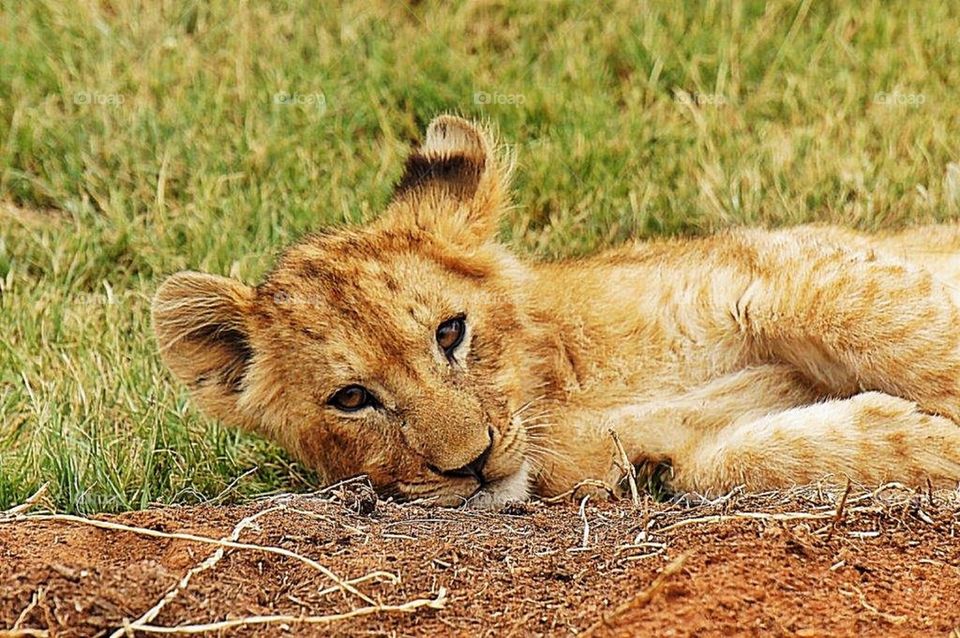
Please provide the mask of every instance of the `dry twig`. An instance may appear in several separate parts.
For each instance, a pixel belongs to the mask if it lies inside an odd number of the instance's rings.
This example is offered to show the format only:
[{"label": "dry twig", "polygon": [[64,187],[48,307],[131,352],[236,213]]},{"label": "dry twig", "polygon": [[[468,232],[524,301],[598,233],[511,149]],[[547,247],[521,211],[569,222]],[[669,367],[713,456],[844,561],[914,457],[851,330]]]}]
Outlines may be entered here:
[{"label": "dry twig", "polygon": [[51,634],[46,630],[26,628],[22,629],[0,630],[0,638],[46,638]]},{"label": "dry twig", "polygon": [[581,542],[579,550],[584,550],[588,548],[590,527],[585,508],[590,496],[588,495],[582,499],[579,510],[579,514],[583,522],[583,529]]}]

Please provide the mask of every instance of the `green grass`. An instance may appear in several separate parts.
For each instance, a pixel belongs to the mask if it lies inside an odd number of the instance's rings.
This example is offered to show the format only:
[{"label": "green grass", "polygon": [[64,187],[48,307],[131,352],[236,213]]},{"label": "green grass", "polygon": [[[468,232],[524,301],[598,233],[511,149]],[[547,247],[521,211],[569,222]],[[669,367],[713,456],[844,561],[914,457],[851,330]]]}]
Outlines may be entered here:
[{"label": "green grass", "polygon": [[[582,253],[636,236],[704,232],[732,224],[781,225],[823,219],[870,229],[958,216],[960,139],[960,41],[956,29],[960,5],[944,2],[619,2],[615,8],[587,2],[510,3],[494,0],[443,5],[381,1],[273,3],[0,1],[0,508],[14,504],[48,481],[55,506],[70,511],[103,511],[301,488],[313,478],[261,440],[230,431],[201,416],[158,362],[147,317],[150,294],[164,275],[187,266],[256,281],[280,248],[308,230],[332,222],[369,219],[383,207],[408,147],[434,115],[447,110],[490,119],[517,151],[516,208],[503,226],[503,237],[521,252],[549,257]],[[302,103],[279,103],[278,92],[298,94]]]}]

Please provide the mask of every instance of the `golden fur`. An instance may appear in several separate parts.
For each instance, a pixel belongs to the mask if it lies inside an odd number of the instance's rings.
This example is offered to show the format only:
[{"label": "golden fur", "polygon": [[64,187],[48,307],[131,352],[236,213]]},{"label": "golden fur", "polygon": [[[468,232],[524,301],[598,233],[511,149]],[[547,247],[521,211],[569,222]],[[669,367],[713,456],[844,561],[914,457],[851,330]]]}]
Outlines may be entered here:
[{"label": "golden fur", "polygon": [[[509,164],[486,131],[458,118],[443,115],[429,126],[423,146],[412,154],[386,214],[370,227],[329,229],[290,248],[260,286],[251,287],[224,277],[188,272],[172,275],[157,292],[152,313],[163,360],[210,415],[264,434],[296,454],[329,481],[365,473],[381,491],[401,497],[492,507],[533,493],[550,497],[589,477],[613,483],[622,475],[610,429],[616,430],[633,463],[670,463],[672,489],[717,494],[742,484],[753,490],[782,487],[831,475],[871,483],[893,480],[955,486],[960,476],[960,279],[960,232],[954,227],[927,228],[896,236],[869,237],[835,227],[729,231],[709,238],[644,242],[581,260],[536,264],[518,259],[494,240],[507,200]],[[449,357],[437,344],[437,326],[457,315],[466,318],[463,341]],[[366,388],[373,404],[350,413],[330,403],[337,391],[352,384]],[[488,451],[481,478],[463,470]]]}]

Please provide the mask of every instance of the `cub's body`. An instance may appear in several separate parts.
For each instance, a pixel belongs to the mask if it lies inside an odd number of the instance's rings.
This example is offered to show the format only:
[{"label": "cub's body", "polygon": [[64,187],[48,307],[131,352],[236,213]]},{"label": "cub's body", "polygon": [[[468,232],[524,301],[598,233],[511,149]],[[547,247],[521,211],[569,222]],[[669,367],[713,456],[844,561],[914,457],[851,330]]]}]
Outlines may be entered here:
[{"label": "cub's body", "polygon": [[[960,265],[960,234],[956,227],[927,227],[897,236],[869,237],[836,227],[803,227],[779,231],[739,230],[699,239],[653,242],[626,247],[579,261],[531,265],[527,281],[530,312],[555,329],[557,350],[549,386],[554,405],[546,407],[556,453],[538,486],[543,494],[561,491],[588,476],[612,483],[623,474],[610,429],[616,430],[635,461],[670,462],[674,489],[716,493],[740,484],[760,489],[810,482],[827,475],[875,483],[893,479],[921,483],[929,476],[958,477],[960,426],[933,415],[957,416],[957,340],[934,335],[931,323],[948,332],[957,324],[955,281],[932,276],[927,264],[954,278]],[[925,411],[911,402],[925,397],[950,397],[930,400]],[[914,376],[917,389],[900,382]]]},{"label": "cub's body", "polygon": [[582,260],[541,264],[518,259],[494,241],[497,222],[506,205],[506,170],[485,133],[463,120],[443,116],[430,125],[425,144],[412,155],[387,213],[367,229],[337,229],[305,240],[287,251],[261,285],[254,287],[211,275],[180,272],[159,289],[153,312],[163,358],[211,415],[273,437],[331,480],[365,472],[384,493],[490,507],[534,493],[549,497],[590,478],[614,485],[625,472],[612,430],[633,464],[669,463],[672,489],[717,494],[738,485],[760,490],[816,480],[826,475],[872,483],[890,480],[955,485],[960,476],[960,322],[955,284],[960,277],[960,233],[953,227],[928,228],[897,236],[869,237],[833,227],[804,227],[780,231],[738,230],[702,239],[658,241],[625,247]]}]

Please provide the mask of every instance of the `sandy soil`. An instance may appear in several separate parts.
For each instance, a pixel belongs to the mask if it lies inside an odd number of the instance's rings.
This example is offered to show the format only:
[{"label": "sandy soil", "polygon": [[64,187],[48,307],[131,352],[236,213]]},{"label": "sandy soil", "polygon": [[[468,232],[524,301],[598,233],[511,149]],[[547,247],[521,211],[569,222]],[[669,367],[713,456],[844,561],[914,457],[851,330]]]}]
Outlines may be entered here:
[{"label": "sandy soil", "polygon": [[[179,507],[100,517],[95,521],[44,518],[39,512],[0,515],[0,626],[17,635],[83,636],[107,635],[126,626],[131,635],[147,635],[171,627],[214,635],[667,635],[877,635],[960,635],[960,493],[923,493],[892,487],[877,493],[851,491],[840,508],[841,492],[812,489],[757,496],[734,494],[714,503],[606,503],[522,504],[496,514],[456,511],[380,502],[364,484],[355,482],[313,495],[276,497],[239,507]],[[242,544],[220,551],[214,541],[231,536]],[[153,618],[142,618],[168,596]]]}]

